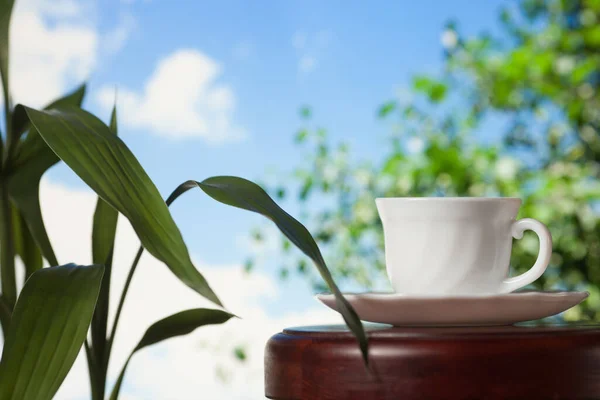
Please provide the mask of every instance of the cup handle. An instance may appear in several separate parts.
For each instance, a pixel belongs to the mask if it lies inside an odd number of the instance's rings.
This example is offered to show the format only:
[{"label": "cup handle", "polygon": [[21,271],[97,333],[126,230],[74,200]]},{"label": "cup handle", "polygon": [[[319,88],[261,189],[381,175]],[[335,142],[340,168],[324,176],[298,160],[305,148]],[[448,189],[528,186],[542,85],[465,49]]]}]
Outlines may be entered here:
[{"label": "cup handle", "polygon": [[539,251],[537,259],[533,267],[523,274],[513,277],[504,280],[500,288],[500,292],[504,293],[508,293],[525,286],[531,283],[540,277],[546,269],[550,260],[552,252],[552,240],[550,232],[544,224],[534,219],[528,218],[523,218],[512,223],[511,230],[511,234],[516,239],[522,239],[524,231],[531,230],[535,232],[539,239]]}]

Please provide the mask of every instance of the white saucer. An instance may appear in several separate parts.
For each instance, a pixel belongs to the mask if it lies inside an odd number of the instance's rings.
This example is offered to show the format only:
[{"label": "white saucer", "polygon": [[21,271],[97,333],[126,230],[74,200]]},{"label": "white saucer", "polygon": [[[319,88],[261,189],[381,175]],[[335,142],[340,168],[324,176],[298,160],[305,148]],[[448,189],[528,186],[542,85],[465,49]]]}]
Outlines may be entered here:
[{"label": "white saucer", "polygon": [[[588,292],[544,291],[522,291],[505,294],[477,295],[442,297],[421,297],[390,293],[343,294],[349,303],[353,306],[361,320],[378,323],[384,323],[396,326],[418,325],[423,326],[431,325],[442,326],[505,325],[548,317],[562,312],[578,304],[588,297]],[[329,307],[337,311],[335,299],[332,294],[320,294],[315,297]]]}]

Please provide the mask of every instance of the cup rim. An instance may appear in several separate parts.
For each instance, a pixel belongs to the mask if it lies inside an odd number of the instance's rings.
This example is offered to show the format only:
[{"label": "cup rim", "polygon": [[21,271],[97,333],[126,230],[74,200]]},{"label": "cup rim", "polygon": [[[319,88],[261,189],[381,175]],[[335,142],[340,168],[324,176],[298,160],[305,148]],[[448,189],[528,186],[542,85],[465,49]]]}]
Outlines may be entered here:
[{"label": "cup rim", "polygon": [[377,203],[378,202],[518,202],[522,202],[522,199],[517,197],[380,197],[375,199]]}]

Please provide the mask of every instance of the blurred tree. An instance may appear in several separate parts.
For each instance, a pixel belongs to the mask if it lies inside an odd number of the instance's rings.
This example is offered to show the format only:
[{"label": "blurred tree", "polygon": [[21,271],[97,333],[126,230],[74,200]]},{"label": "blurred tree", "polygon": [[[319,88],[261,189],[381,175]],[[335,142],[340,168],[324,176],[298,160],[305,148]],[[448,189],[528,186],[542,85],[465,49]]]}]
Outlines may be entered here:
[{"label": "blurred tree", "polygon": [[[364,289],[386,286],[382,230],[374,202],[375,197],[414,196],[516,196],[524,199],[521,215],[539,219],[549,225],[554,241],[554,252],[549,271],[534,284],[536,288],[590,290],[590,300],[564,314],[566,319],[600,320],[600,223],[598,209],[600,197],[600,107],[598,93],[600,76],[600,0],[560,1],[525,0],[501,12],[503,34],[499,37],[482,34],[472,38],[462,38],[455,23],[448,24],[442,35],[446,63],[442,77],[418,76],[413,78],[412,95],[409,101],[391,101],[380,106],[379,118],[395,121],[382,159],[363,162],[353,160],[348,143],[332,144],[324,129],[310,128],[311,110],[303,109],[301,113],[306,126],[298,132],[295,139],[308,152],[305,161],[293,174],[296,184],[274,188],[273,193],[281,198],[297,190],[303,217],[319,241],[338,281]],[[515,243],[511,264],[518,273],[533,265],[538,249],[537,239],[530,233]],[[317,282],[287,242],[280,246],[288,256],[288,266],[282,276],[288,276],[290,262],[302,274],[308,275],[319,289]],[[500,139],[490,144],[478,139],[493,124]]]}]

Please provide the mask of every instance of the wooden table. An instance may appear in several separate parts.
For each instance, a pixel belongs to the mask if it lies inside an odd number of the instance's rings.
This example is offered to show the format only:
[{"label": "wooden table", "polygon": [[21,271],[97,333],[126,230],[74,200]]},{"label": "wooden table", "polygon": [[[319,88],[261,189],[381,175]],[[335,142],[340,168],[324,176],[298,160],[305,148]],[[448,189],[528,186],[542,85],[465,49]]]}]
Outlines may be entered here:
[{"label": "wooden table", "polygon": [[600,399],[600,326],[570,325],[555,325],[543,326],[523,325],[496,327],[450,328],[394,328],[386,326],[367,325],[370,347],[370,371],[364,366],[356,341],[344,326],[322,326],[291,328],[273,336],[265,348],[265,393],[268,398],[282,400],[389,400],[444,399]]}]

